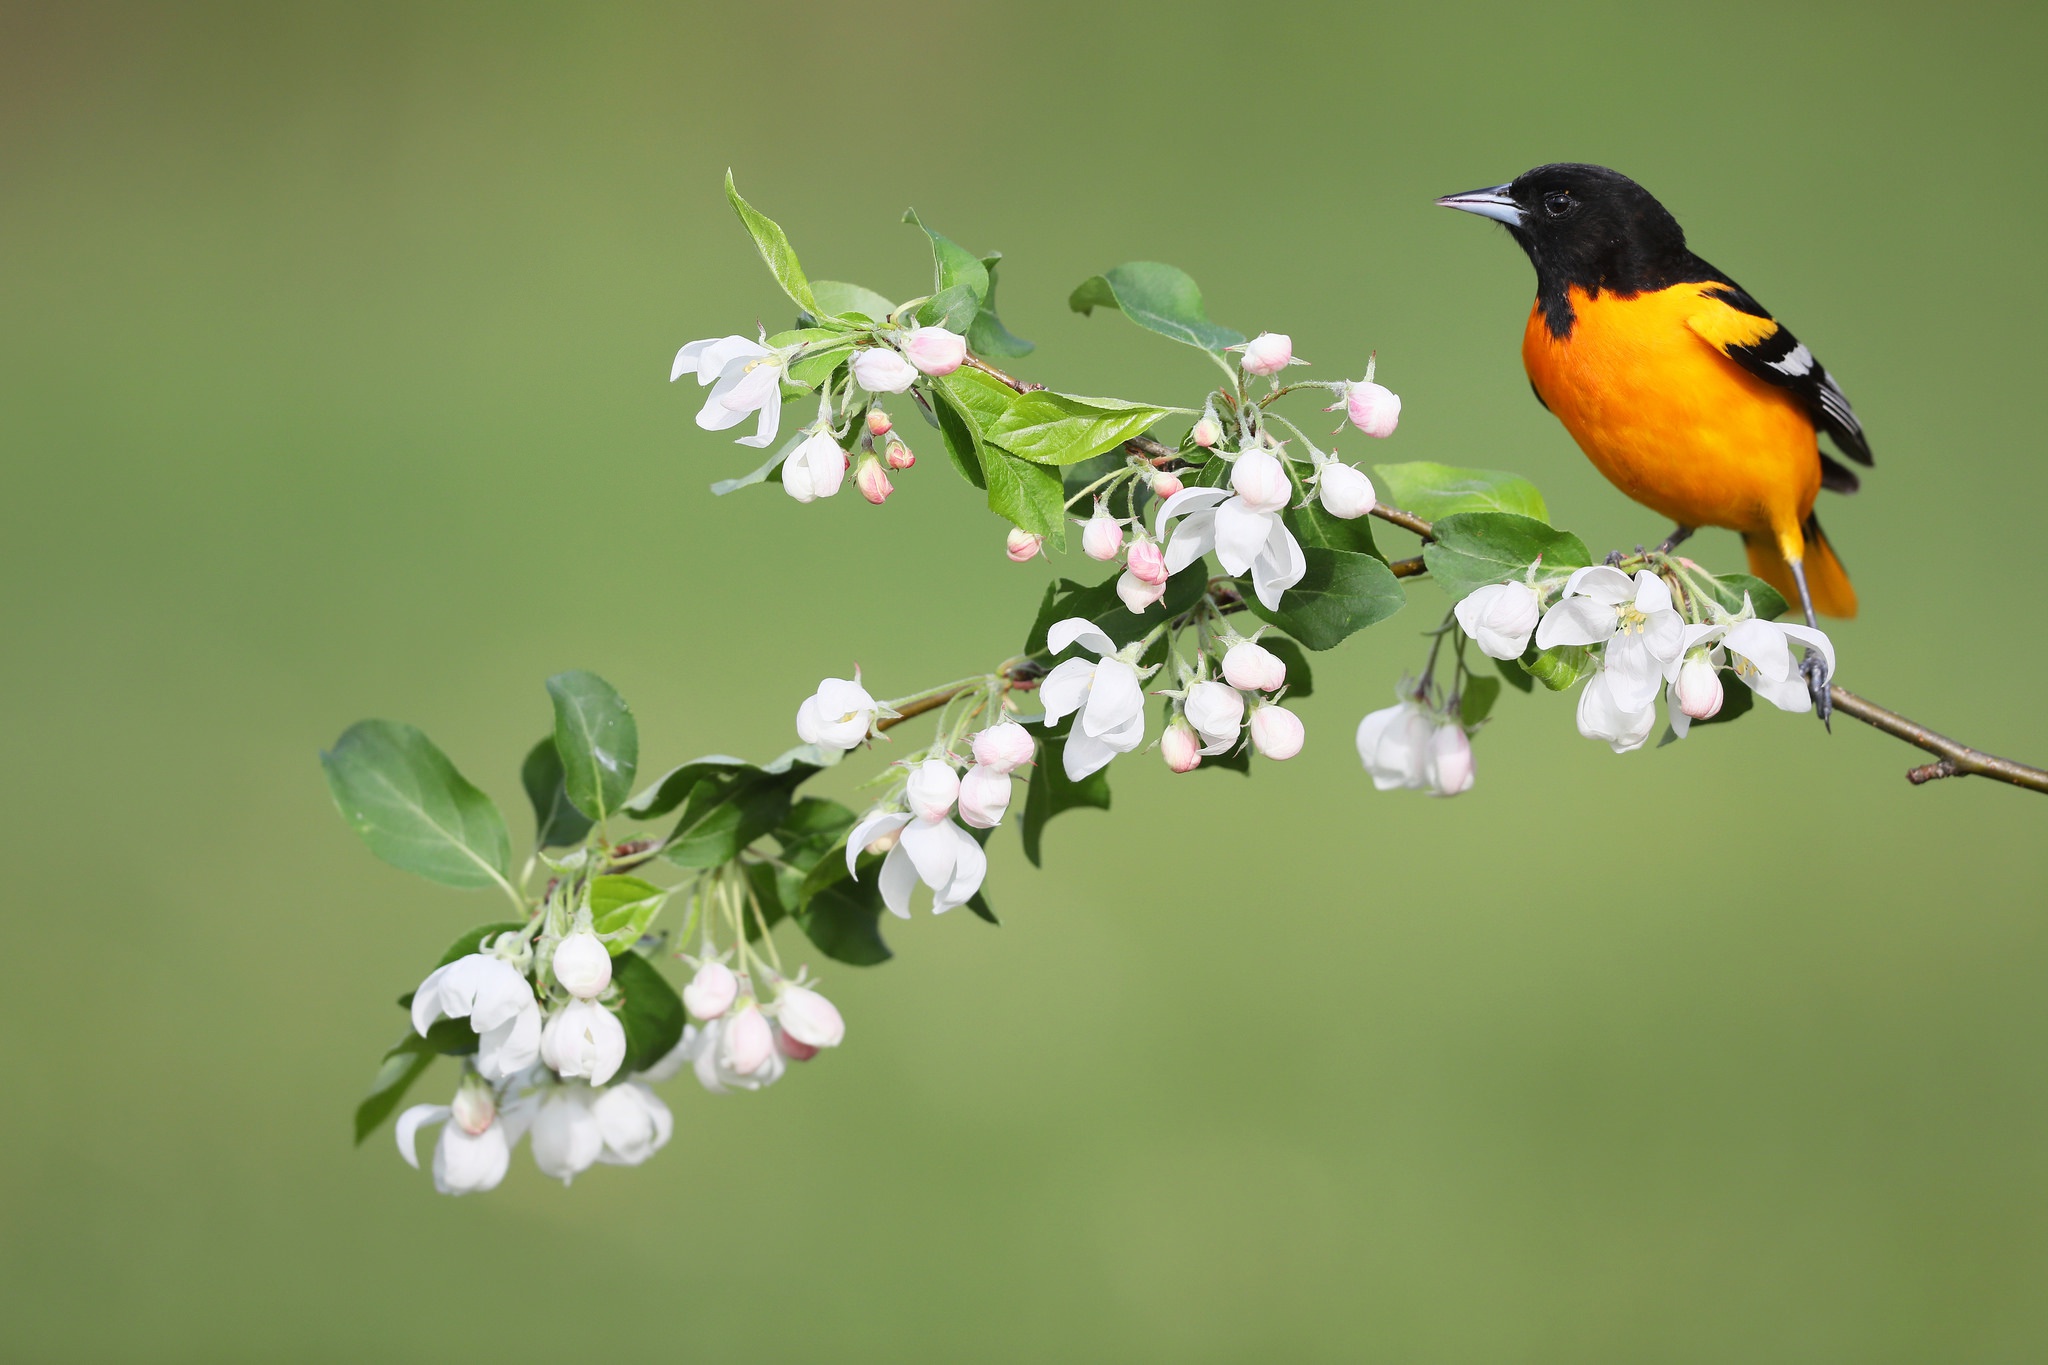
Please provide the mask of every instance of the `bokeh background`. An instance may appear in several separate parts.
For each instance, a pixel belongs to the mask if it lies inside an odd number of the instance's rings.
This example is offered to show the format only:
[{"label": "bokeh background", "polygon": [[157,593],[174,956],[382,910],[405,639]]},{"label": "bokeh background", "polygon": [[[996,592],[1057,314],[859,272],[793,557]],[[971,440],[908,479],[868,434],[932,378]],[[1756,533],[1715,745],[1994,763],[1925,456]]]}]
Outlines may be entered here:
[{"label": "bokeh background", "polygon": [[[788,316],[719,192],[724,169],[789,229],[812,273],[911,294],[929,267],[905,205],[974,249],[1001,248],[1003,316],[1042,349],[1019,367],[1058,386],[1188,403],[1208,378],[1199,356],[1063,300],[1082,277],[1130,258],[1174,261],[1199,278],[1219,321],[1289,331],[1320,374],[1357,373],[1372,348],[1407,409],[1392,441],[1346,455],[1519,468],[1592,545],[1636,544],[1665,529],[1605,486],[1528,394],[1516,356],[1529,268],[1500,232],[1428,201],[1557,158],[1618,165],[1665,197],[1702,251],[1788,319],[1847,385],[1879,452],[1864,494],[1826,514],[1866,608],[1837,632],[1847,684],[1987,747],[2048,759],[2040,702],[2042,251],[2043,19],[2018,5],[890,5],[0,7],[0,361],[10,877],[0,1211],[5,1354],[17,1360],[441,1360],[478,1353],[869,1360],[2024,1361],[2048,1352],[2048,873],[2040,799],[1971,780],[1909,789],[1910,750],[1861,728],[1768,715],[1624,759],[1574,734],[1570,699],[1508,693],[1480,744],[1477,790],[1451,803],[1371,790],[1349,733],[1417,658],[1439,596],[1317,661],[1306,754],[1246,779],[1119,761],[1114,812],[1063,816],[1037,872],[1000,836],[989,884],[1003,928],[956,915],[897,927],[892,964],[827,970],[850,1042],[765,1095],[716,1098],[676,1083],[677,1138],[649,1166],[552,1185],[522,1156],[496,1194],[443,1200],[378,1137],[353,1151],[348,1115],[402,1019],[390,1001],[491,905],[377,864],[333,813],[314,755],[362,715],[419,723],[524,826],[515,766],[548,722],[543,676],[589,666],[634,700],[651,768],[709,751],[773,755],[813,680],[856,663],[896,693],[989,664],[1013,650],[1052,566],[1019,567],[934,442],[886,507],[706,492],[757,457],[691,425],[700,392],[664,381],[679,343]],[[1706,533],[1702,556],[1736,567],[1733,537]]]}]

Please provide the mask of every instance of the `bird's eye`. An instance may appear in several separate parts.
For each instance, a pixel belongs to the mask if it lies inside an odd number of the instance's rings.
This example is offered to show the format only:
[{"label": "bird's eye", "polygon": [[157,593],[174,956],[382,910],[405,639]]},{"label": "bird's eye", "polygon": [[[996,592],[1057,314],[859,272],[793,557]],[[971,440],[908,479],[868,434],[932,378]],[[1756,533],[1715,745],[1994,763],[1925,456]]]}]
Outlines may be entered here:
[{"label": "bird's eye", "polygon": [[1542,202],[1546,213],[1553,218],[1565,216],[1574,207],[1574,201],[1569,192],[1559,191],[1545,195]]}]

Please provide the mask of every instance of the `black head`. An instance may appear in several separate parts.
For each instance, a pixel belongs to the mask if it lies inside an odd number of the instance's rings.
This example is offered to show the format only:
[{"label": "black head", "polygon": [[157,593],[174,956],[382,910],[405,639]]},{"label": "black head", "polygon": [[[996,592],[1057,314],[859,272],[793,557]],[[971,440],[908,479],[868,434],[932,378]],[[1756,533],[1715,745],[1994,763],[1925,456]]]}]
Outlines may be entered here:
[{"label": "black head", "polygon": [[1702,265],[1687,249],[1682,228],[1654,197],[1631,179],[1605,167],[1561,162],[1535,168],[1504,185],[1443,197],[1435,203],[1501,221],[1529,256],[1538,273],[1538,292],[1549,310],[1553,300],[1565,309],[1564,327],[1569,328],[1568,286],[1575,285],[1595,295],[1603,290],[1634,294],[1696,277]]}]

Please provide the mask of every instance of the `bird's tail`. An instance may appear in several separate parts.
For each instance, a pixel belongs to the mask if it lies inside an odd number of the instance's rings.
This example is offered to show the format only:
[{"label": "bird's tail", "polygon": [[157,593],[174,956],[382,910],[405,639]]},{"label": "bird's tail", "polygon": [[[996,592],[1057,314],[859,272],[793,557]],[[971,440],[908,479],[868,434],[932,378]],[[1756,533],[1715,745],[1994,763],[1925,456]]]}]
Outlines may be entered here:
[{"label": "bird's tail", "polygon": [[[1824,535],[1816,517],[1809,515],[1803,527],[1805,546],[1803,566],[1816,613],[1845,620],[1857,616],[1858,599],[1846,571]],[[1796,583],[1776,537],[1768,533],[1744,536],[1751,572],[1771,585],[1797,610],[1799,601]]]}]

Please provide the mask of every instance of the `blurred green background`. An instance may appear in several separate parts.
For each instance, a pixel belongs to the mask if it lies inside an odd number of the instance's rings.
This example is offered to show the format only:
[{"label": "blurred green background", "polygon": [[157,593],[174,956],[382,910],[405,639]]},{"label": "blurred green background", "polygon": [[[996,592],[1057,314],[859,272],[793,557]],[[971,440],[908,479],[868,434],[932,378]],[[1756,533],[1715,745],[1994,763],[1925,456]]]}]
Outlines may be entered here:
[{"label": "blurred green background", "polygon": [[[515,766],[548,723],[544,675],[592,667],[634,700],[651,768],[705,752],[778,753],[801,695],[856,662],[893,693],[987,666],[1016,647],[1050,566],[1017,567],[934,441],[887,506],[706,493],[757,456],[691,425],[701,392],[664,381],[679,343],[788,317],[718,189],[723,169],[790,231],[812,273],[911,294],[929,267],[904,206],[975,249],[1003,249],[1002,314],[1041,351],[1018,367],[1059,387],[1189,403],[1209,378],[1196,354],[1063,301],[1082,277],[1134,257],[1181,264],[1227,324],[1289,331],[1321,376],[1359,372],[1370,348],[1407,408],[1392,441],[1345,455],[1519,468],[1592,545],[1636,544],[1665,530],[1606,486],[1529,396],[1516,353],[1531,275],[1504,235],[1428,202],[1556,158],[1615,164],[1665,198],[1702,252],[1777,310],[1844,381],[1879,452],[1864,495],[1826,512],[1866,608],[1836,632],[1848,685],[1985,746],[2043,760],[2039,432],[2044,20],[2015,6],[892,5],[0,7],[0,421],[5,453],[6,826],[16,836],[0,1179],[6,1355],[19,1360],[443,1360],[482,1352],[872,1360],[2021,1361],[2048,1355],[2048,873],[2040,799],[1975,781],[1908,788],[1912,752],[1861,727],[1768,715],[1624,759],[1574,734],[1570,699],[1508,694],[1478,746],[1478,789],[1451,803],[1371,790],[1349,734],[1416,660],[1439,596],[1318,660],[1304,756],[1245,779],[1120,761],[1115,810],[1056,822],[1042,873],[1000,836],[989,884],[1002,929],[957,914],[896,928],[897,961],[867,973],[825,963],[850,1042],[766,1094],[717,1098],[675,1083],[676,1140],[648,1166],[553,1186],[522,1155],[496,1194],[444,1200],[378,1136],[352,1151],[348,1114],[402,1020],[390,1001],[492,905],[377,864],[334,815],[314,754],[362,715],[419,723],[523,825]],[[1698,553],[1737,568],[1733,537],[1712,532]]]}]

